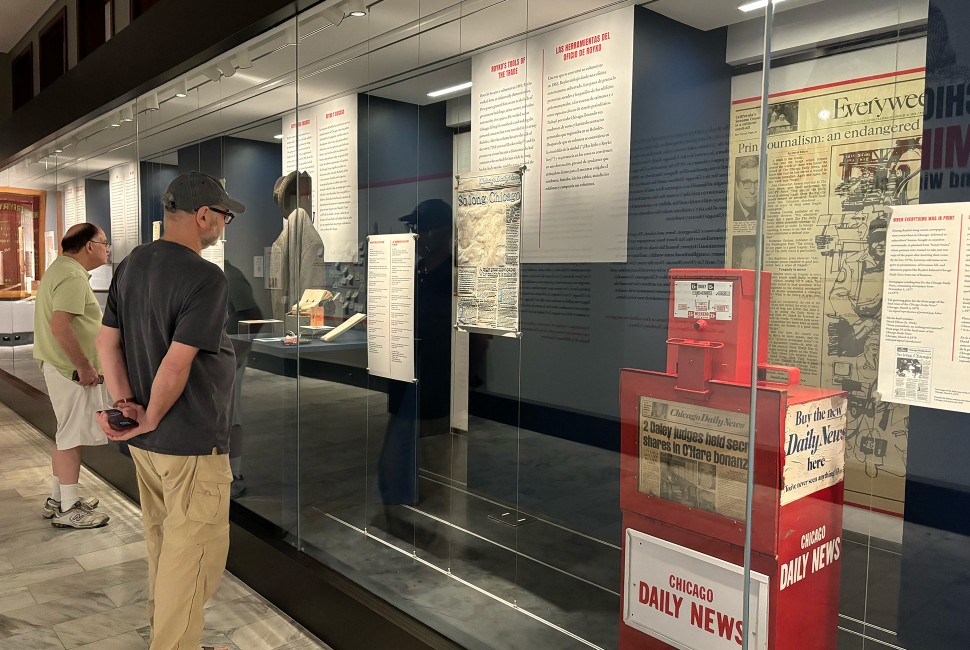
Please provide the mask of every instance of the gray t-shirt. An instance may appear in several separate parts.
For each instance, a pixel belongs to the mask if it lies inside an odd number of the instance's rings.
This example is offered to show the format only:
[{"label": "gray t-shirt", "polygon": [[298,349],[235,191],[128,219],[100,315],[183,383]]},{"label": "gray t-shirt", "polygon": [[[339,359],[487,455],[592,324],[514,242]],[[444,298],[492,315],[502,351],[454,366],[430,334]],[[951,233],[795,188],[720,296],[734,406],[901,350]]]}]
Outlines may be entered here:
[{"label": "gray t-shirt", "polygon": [[112,281],[102,322],[107,326],[119,329],[134,398],[140,404],[148,406],[154,376],[173,341],[200,349],[192,364],[185,389],[154,431],[131,439],[128,443],[143,450],[172,455],[208,455],[215,448],[218,453],[229,453],[230,407],[236,360],[226,331],[228,282],[221,269],[180,244],[160,240],[135,248],[119,266]]}]

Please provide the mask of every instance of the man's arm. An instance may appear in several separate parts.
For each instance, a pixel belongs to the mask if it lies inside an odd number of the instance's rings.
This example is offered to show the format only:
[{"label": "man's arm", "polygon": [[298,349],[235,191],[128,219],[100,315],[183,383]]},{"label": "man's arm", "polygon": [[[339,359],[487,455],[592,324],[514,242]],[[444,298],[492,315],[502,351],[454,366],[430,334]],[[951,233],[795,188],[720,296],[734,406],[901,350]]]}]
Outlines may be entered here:
[{"label": "man's arm", "polygon": [[[155,430],[161,421],[183,392],[187,382],[193,361],[198,352],[197,348],[173,341],[159,367],[152,384],[150,402],[144,409],[136,408],[132,413],[122,409],[125,414],[138,420],[139,426],[122,432],[105,429],[111,439],[120,441],[129,439]],[[103,420],[102,429],[106,426],[107,416],[101,415],[99,421]]]},{"label": "man's arm", "polygon": [[91,362],[82,351],[75,332],[72,326],[72,322],[76,315],[65,311],[54,310],[51,317],[50,326],[54,338],[67,355],[77,370],[80,384],[86,386],[98,385],[98,373]]},{"label": "man's arm", "polygon": [[96,339],[96,347],[102,367],[108,392],[115,399],[121,399],[133,396],[127,369],[127,363],[121,344],[121,337],[119,329],[103,325]]}]

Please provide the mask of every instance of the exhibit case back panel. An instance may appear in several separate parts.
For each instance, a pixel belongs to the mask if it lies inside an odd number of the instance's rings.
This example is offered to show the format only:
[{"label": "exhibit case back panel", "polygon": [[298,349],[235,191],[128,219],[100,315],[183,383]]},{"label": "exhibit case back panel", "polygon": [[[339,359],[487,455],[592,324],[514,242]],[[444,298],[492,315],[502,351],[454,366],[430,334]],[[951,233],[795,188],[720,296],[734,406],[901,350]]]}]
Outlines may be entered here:
[{"label": "exhibit case back panel", "polygon": [[963,307],[969,207],[970,9],[961,0],[789,0],[744,12],[727,0],[374,2],[353,16],[351,2],[321,2],[245,42],[220,45],[216,56],[56,137],[0,170],[0,370],[43,392],[47,389],[32,350],[32,293],[69,227],[89,221],[111,241],[111,263],[92,272],[91,285],[103,303],[116,266],[135,248],[165,236],[164,192],[178,174],[202,170],[247,207],[201,255],[224,271],[229,285],[225,327],[237,357],[230,450],[234,522],[291,547],[303,563],[327,567],[459,646],[498,648],[929,648],[970,646],[959,615],[967,563],[966,397]]}]

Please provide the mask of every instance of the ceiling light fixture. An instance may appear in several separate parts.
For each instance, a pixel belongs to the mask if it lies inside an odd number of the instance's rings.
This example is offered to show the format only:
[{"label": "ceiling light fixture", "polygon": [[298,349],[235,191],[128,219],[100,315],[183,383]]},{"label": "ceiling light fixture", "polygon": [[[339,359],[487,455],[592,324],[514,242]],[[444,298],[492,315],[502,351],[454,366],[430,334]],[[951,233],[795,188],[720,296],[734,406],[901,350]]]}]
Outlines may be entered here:
[{"label": "ceiling light fixture", "polygon": [[350,0],[347,4],[347,15],[354,17],[363,17],[367,15],[367,7],[364,0]]},{"label": "ceiling light fixture", "polygon": [[325,18],[332,26],[339,26],[345,16],[342,9],[338,7],[326,7],[320,11]]},{"label": "ceiling light fixture", "polygon": [[251,55],[248,49],[244,49],[235,54],[233,58],[236,68],[241,69],[247,69],[253,66]]},{"label": "ceiling light fixture", "polygon": [[130,105],[121,108],[120,113],[120,122],[129,122],[133,121],[132,108]]},{"label": "ceiling light fixture", "polygon": [[202,74],[207,77],[209,81],[215,82],[219,81],[222,74],[220,70],[214,65],[202,69]]},{"label": "ceiling light fixture", "polygon": [[277,134],[273,136],[274,139],[278,139],[279,140],[284,138],[284,135],[282,134]]},{"label": "ceiling light fixture", "polygon": [[[738,9],[743,12],[750,12],[759,9],[767,7],[769,0],[756,0],[756,1],[747,3],[739,6]],[[779,4],[785,0],[772,0],[775,5]]]},{"label": "ceiling light fixture", "polygon": [[158,96],[157,92],[153,92],[144,97],[144,102],[145,106],[143,111],[155,111],[159,110],[159,105]]},{"label": "ceiling light fixture", "polygon": [[183,98],[187,96],[187,91],[186,82],[184,78],[177,81],[174,88],[175,92],[174,96],[179,98]]},{"label": "ceiling light fixture", "polygon": [[428,97],[437,97],[467,89],[473,85],[471,81],[449,87],[426,93]]}]

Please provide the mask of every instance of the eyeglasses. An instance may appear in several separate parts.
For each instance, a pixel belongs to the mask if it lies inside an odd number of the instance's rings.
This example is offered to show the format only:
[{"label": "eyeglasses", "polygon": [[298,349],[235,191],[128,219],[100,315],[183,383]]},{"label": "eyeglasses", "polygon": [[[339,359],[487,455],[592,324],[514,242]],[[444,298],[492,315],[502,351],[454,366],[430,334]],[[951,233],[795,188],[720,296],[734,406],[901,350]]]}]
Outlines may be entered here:
[{"label": "eyeglasses", "polygon": [[741,180],[737,182],[742,186],[742,188],[748,191],[758,188],[760,182],[756,180]]},{"label": "eyeglasses", "polygon": [[106,247],[107,248],[111,247],[111,245],[109,241],[96,240],[87,240],[91,243],[97,243],[102,245]]},{"label": "eyeglasses", "polygon": [[225,223],[226,225],[230,224],[236,215],[230,211],[221,209],[211,206],[205,206],[209,209],[224,216]]}]

